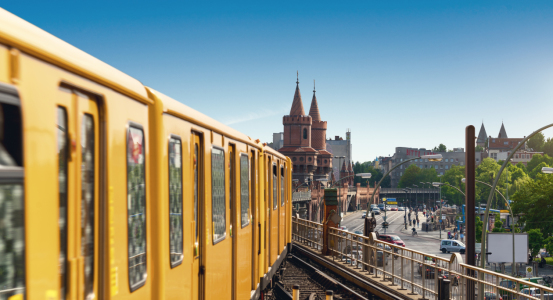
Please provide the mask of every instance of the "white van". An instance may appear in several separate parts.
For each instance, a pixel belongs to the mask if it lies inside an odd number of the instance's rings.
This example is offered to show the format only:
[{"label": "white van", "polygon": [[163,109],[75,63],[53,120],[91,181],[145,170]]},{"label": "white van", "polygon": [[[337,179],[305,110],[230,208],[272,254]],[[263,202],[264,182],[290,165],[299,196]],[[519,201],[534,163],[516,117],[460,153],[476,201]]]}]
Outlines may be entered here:
[{"label": "white van", "polygon": [[455,240],[444,239],[446,240],[441,240],[440,247],[440,251],[442,251],[442,253],[457,252],[461,252],[459,253],[464,254],[466,249],[465,244],[459,241]]}]

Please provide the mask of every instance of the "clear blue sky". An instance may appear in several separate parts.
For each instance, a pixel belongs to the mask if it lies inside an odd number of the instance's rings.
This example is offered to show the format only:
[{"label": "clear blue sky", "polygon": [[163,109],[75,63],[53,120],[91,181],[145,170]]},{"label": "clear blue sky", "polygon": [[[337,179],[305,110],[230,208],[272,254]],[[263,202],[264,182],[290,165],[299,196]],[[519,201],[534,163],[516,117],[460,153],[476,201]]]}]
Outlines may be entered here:
[{"label": "clear blue sky", "polygon": [[[496,136],[503,120],[509,137],[521,137],[546,124],[553,122],[553,1],[380,1],[339,1],[251,1],[194,2],[108,1],[9,1],[2,3],[3,8],[180,101],[253,137],[269,142],[273,133],[282,131],[282,116],[290,111],[298,69],[304,108],[307,112],[311,103],[313,79],[317,79],[317,96],[322,119],[328,121],[327,136],[344,135],[347,128],[352,130],[353,156],[355,161],[373,160],[375,156],[392,154],[396,146],[431,148],[443,142],[448,148],[464,147],[464,127],[473,123],[478,131],[483,120],[489,135]],[[553,136],[551,129],[545,136]]]}]

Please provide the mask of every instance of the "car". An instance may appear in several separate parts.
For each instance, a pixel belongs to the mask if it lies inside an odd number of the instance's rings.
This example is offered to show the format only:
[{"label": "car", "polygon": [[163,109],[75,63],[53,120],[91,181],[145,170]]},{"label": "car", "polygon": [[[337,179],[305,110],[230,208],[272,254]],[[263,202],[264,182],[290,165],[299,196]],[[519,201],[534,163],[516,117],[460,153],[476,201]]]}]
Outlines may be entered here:
[{"label": "car", "polygon": [[405,207],[398,207],[398,211],[405,211]]},{"label": "car", "polygon": [[362,218],[366,218],[366,212],[363,212],[362,214]]},{"label": "car", "polygon": [[381,203],[382,204],[378,204],[378,208],[382,211],[386,210],[385,209],[385,204]]},{"label": "car", "polygon": [[384,241],[396,245],[405,247],[405,243],[396,235],[390,234],[380,234],[378,238],[378,240]]},{"label": "car", "polygon": [[392,209],[392,207],[390,206],[386,206],[385,209],[387,211],[391,211]]},{"label": "car", "polygon": [[371,204],[370,207],[371,209],[375,207],[379,207],[378,206],[377,204]]},{"label": "car", "polygon": [[[425,279],[434,279],[435,275],[435,267],[427,265],[424,265],[425,269],[426,267],[425,274]],[[423,263],[419,264],[418,273],[419,275],[423,275],[422,274]],[[444,271],[442,269],[438,269],[438,276],[442,276],[444,275]],[[432,263],[432,265],[435,265],[435,263]]]},{"label": "car", "polygon": [[441,240],[440,247],[440,251],[442,251],[442,253],[457,252],[461,252],[459,253],[463,254],[465,253],[466,245],[461,242],[456,240],[452,240],[446,239],[445,240]]},{"label": "car", "polygon": [[381,213],[379,209],[380,208],[374,208],[370,211],[376,215],[380,215]]},{"label": "car", "polygon": [[485,292],[484,296],[484,300],[503,300],[503,298],[492,292]]},{"label": "car", "polygon": [[387,206],[390,208],[390,211],[398,211],[398,209],[397,205],[391,205]]}]

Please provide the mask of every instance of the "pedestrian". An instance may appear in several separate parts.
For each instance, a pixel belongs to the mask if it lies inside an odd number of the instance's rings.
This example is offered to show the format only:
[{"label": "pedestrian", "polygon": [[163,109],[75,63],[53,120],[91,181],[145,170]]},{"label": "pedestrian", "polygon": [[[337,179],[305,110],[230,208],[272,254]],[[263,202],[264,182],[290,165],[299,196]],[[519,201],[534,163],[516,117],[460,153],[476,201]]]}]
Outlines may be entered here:
[{"label": "pedestrian", "polygon": [[414,218],[413,220],[413,226],[417,225],[416,224],[416,220]]},{"label": "pedestrian", "polygon": [[417,219],[416,222],[417,224],[417,228],[419,228],[419,219]]},{"label": "pedestrian", "polygon": [[461,242],[465,243],[464,242],[464,235],[462,232],[460,235]]}]

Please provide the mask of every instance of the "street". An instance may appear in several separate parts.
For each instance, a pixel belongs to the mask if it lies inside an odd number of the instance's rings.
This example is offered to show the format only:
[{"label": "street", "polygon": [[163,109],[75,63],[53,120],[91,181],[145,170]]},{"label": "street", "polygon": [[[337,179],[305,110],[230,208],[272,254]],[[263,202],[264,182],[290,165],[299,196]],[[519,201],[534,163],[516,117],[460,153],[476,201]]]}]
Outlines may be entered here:
[{"label": "street", "polygon": [[[422,232],[421,227],[417,228],[418,236],[412,237],[411,232],[412,226],[408,226],[406,231],[404,225],[404,211],[388,211],[386,214],[389,226],[385,231],[382,227],[384,212],[375,216],[377,223],[376,231],[380,233],[394,234],[400,237],[405,243],[407,248],[429,254],[437,255],[441,257],[445,257],[449,258],[451,254],[445,254],[441,252],[439,248],[440,240],[439,231],[429,232]],[[364,220],[362,217],[363,210],[357,212],[351,213],[344,217],[341,223],[341,226],[345,226],[349,232],[359,231],[363,232],[364,226]],[[419,212],[419,219],[421,222],[427,219]],[[447,239],[447,232],[442,232],[442,239]]]}]

